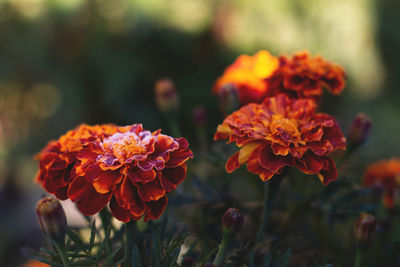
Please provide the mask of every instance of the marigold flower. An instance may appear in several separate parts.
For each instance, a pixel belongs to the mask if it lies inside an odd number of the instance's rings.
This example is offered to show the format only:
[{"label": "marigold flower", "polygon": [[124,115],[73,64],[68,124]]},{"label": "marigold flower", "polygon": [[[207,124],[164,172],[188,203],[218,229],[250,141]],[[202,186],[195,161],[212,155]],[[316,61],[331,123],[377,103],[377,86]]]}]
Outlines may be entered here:
[{"label": "marigold flower", "polygon": [[282,94],[275,97],[267,98],[260,104],[250,104],[243,107],[229,116],[225,120],[217,129],[214,140],[228,139],[228,143],[235,141],[240,151],[231,156],[225,167],[229,174],[246,162],[248,171],[259,175],[264,182],[274,175],[280,173],[285,166],[295,166],[307,174],[316,174],[324,185],[337,178],[337,172],[335,164],[328,154],[337,149],[345,149],[345,139],[336,120],[331,116],[320,113],[315,113],[316,105],[313,100],[301,99],[290,99]]},{"label": "marigold flower", "polygon": [[[78,209],[85,215],[93,215],[105,207],[108,203],[112,213],[117,219],[126,222],[132,219],[136,220],[144,216],[144,220],[156,219],[161,215],[167,204],[167,193],[176,189],[178,184],[183,181],[186,176],[186,161],[194,156],[189,149],[186,139],[182,138],[175,139],[169,136],[161,134],[160,130],[152,132],[144,130],[141,124],[135,124],[130,126],[120,127],[113,125],[88,126],[83,125],[61,137],[58,141],[52,143],[39,155],[40,163],[40,170],[37,180],[49,193],[61,191],[63,199],[68,198],[77,204]],[[63,148],[66,139],[71,143],[76,143],[71,151]],[[63,159],[68,157],[68,161]],[[58,164],[59,160],[63,164]]]},{"label": "marigold flower", "polygon": [[306,52],[300,52],[295,54],[291,58],[284,56],[277,58],[273,56],[267,51],[261,51],[253,56],[242,55],[231,65],[225,70],[223,75],[217,80],[213,88],[213,92],[218,93],[227,85],[231,84],[238,88],[239,94],[239,100],[242,105],[250,103],[259,103],[266,97],[275,96],[279,94],[285,94],[291,98],[310,98],[317,101],[321,98],[324,88],[336,95],[340,93],[343,89],[345,84],[345,74],[342,68],[338,65],[330,63],[319,56],[312,57]]},{"label": "marigold flower", "polygon": [[267,78],[279,67],[279,62],[277,58],[271,55],[268,51],[262,50],[257,53],[253,56],[243,55],[239,56],[233,64],[226,68],[223,74],[216,82],[213,88],[213,92],[217,94],[225,85],[232,84],[237,87],[239,94],[239,99],[241,104],[245,104],[253,102],[260,102],[267,94],[268,86],[265,80]]},{"label": "marigold flower", "polygon": [[298,52],[291,58],[282,55],[279,59],[280,62],[279,67],[267,80],[269,87],[268,96],[274,96],[281,93],[287,94],[290,98],[310,98],[317,101],[321,98],[324,88],[336,95],[341,93],[345,85],[345,74],[342,68],[338,65],[326,61],[320,56],[311,57],[308,52]]},{"label": "marigold flower", "polygon": [[69,185],[73,178],[71,172],[76,161],[76,155],[84,146],[91,142],[98,140],[103,136],[109,135],[114,133],[118,130],[116,126],[109,124],[98,126],[91,126],[83,124],[73,130],[70,130],[56,141],[50,141],[47,145],[36,157],[36,159],[40,160],[39,166],[40,170],[36,177],[36,181],[41,184],[44,189],[48,192],[55,195],[59,199],[64,200],[68,198],[67,191]]},{"label": "marigold flower", "polygon": [[24,263],[26,264],[22,265],[25,267],[51,267],[50,265],[40,262],[36,260],[30,260]]},{"label": "marigold flower", "polygon": [[363,180],[363,184],[368,187],[375,187],[381,189],[383,192],[383,203],[385,207],[389,208],[393,208],[395,205],[395,199],[399,192],[400,166],[400,159],[396,158],[393,158],[388,160],[383,160],[370,165],[367,169],[364,175]]}]

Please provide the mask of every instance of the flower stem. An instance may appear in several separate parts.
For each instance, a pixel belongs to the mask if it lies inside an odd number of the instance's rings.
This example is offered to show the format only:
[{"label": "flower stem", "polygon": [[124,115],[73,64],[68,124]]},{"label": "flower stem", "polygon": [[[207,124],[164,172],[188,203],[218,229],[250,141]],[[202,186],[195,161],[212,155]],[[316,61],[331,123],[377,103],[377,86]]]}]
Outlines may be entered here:
[{"label": "flower stem", "polygon": [[216,256],[213,262],[213,263],[215,266],[219,266],[221,263],[223,261],[225,252],[230,241],[231,233],[227,232],[229,231],[224,230],[222,240],[219,246],[219,248]]},{"label": "flower stem", "polygon": [[108,232],[108,228],[111,227],[110,222],[110,218],[107,208],[103,208],[100,212],[100,216],[104,233],[104,236],[106,244],[106,248],[108,253],[111,253],[111,247],[112,247]]},{"label": "flower stem", "polygon": [[257,235],[256,239],[257,243],[261,241],[263,238],[268,225],[270,213],[272,209],[274,201],[277,195],[281,181],[286,174],[286,169],[284,169],[281,174],[274,176],[270,181],[266,182],[265,181],[264,196],[264,202],[263,207],[262,218],[260,226]]},{"label": "flower stem", "polygon": [[64,245],[58,242],[54,242],[54,245],[59,254],[62,261],[64,267],[68,267],[70,266],[68,261],[66,251]]},{"label": "flower stem", "polygon": [[125,256],[125,266],[128,267],[132,266],[133,258],[133,242],[135,227],[135,221],[131,220],[131,221],[125,224],[126,230],[125,228],[126,233],[126,237]]},{"label": "flower stem", "polygon": [[362,266],[364,250],[359,246],[357,248],[355,260],[354,267],[360,267]]}]

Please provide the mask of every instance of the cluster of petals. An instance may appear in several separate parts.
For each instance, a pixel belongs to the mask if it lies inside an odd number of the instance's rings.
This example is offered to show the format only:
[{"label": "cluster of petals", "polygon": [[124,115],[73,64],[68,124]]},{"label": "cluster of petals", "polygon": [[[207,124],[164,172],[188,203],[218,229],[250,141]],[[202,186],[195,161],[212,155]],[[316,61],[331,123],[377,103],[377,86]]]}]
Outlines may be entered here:
[{"label": "cluster of petals", "polygon": [[345,85],[345,74],[343,70],[339,65],[333,64],[325,60],[320,56],[311,57],[307,52],[298,52],[291,57],[281,56],[279,58],[272,56],[268,51],[261,51],[253,56],[249,56],[245,55],[239,56],[233,64],[226,68],[223,74],[216,82],[213,88],[213,92],[217,93],[225,86],[229,84],[235,86],[238,90],[240,103],[243,105],[250,103],[261,103],[265,97],[275,96],[279,94],[285,94],[291,98],[308,98],[317,101],[321,98],[323,92],[323,88],[336,95],[341,93]]},{"label": "cluster of petals", "polygon": [[285,166],[296,167],[306,174],[317,174],[322,183],[327,184],[338,177],[334,161],[329,157],[330,153],[338,149],[345,149],[346,143],[345,139],[336,120],[329,115],[315,112],[316,106],[314,101],[307,99],[290,99],[285,95],[281,94],[275,97],[267,98],[260,104],[248,104],[226,118],[218,127],[213,140],[227,140],[228,143],[234,142],[241,149],[227,160],[225,167],[227,172],[231,173],[245,163],[249,172],[256,173],[264,182],[273,176],[282,172]]},{"label": "cluster of petals", "polygon": [[108,204],[113,216],[122,221],[126,222],[132,219],[136,220],[144,216],[145,220],[155,219],[161,216],[168,202],[167,193],[176,189],[178,184],[183,181],[186,176],[186,161],[194,156],[188,147],[188,142],[183,138],[175,139],[169,136],[161,134],[160,130],[153,132],[144,130],[141,124],[135,124],[130,126],[120,127],[111,124],[91,126],[83,124],[61,136],[59,140],[50,142],[43,151],[38,154],[40,170],[35,180],[48,192],[63,200],[68,198],[75,202],[79,210],[86,215],[92,215],[98,212]]},{"label": "cluster of petals", "polygon": [[213,92],[217,94],[225,86],[232,85],[236,87],[238,91],[240,104],[244,104],[256,102],[260,102],[267,95],[268,89],[268,85],[266,82],[266,78],[270,77],[273,72],[279,67],[279,59],[271,55],[268,51],[262,50],[257,53],[253,56],[243,55],[239,56],[234,63],[226,68],[223,74],[216,82],[213,88]]},{"label": "cluster of petals", "polygon": [[399,187],[400,177],[400,158],[391,158],[393,159],[379,161],[370,165],[365,172],[363,179],[364,186],[369,187],[374,187],[380,189],[383,193],[383,203],[385,207],[390,208],[394,208],[396,198],[399,193],[400,185]]}]

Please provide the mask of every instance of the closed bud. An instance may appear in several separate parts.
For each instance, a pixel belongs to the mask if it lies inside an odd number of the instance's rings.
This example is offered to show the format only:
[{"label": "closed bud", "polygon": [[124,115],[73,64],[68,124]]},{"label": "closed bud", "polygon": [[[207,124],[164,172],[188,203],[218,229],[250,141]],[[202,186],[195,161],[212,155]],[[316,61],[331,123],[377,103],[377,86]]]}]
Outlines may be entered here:
[{"label": "closed bud", "polygon": [[156,81],[155,86],[155,96],[156,104],[160,111],[164,113],[168,113],[175,112],[178,110],[179,104],[179,97],[174,84],[172,80],[167,78],[163,78]]},{"label": "closed bud", "polygon": [[192,256],[189,256],[185,258],[182,261],[182,262],[181,266],[184,267],[189,267],[194,266],[195,260]]},{"label": "closed bud", "polygon": [[348,138],[349,144],[354,147],[358,147],[364,143],[367,137],[371,127],[371,121],[369,117],[363,113],[359,113],[355,118],[353,122],[349,131]]},{"label": "closed bud", "polygon": [[224,215],[222,219],[222,229],[225,231],[233,234],[238,232],[241,228],[243,224],[243,216],[241,212],[238,209],[234,208],[229,208],[224,214]]},{"label": "closed bud", "polygon": [[207,123],[207,113],[206,109],[202,106],[197,106],[193,111],[193,118],[196,125],[196,126],[200,127],[204,127]]},{"label": "closed bud", "polygon": [[218,93],[219,101],[219,106],[222,111],[225,115],[227,115],[238,109],[240,107],[239,96],[239,92],[237,87],[233,84],[227,84],[220,88],[220,89]]},{"label": "closed bud", "polygon": [[203,266],[206,267],[215,267],[215,265],[211,263],[207,263]]},{"label": "closed bud", "polygon": [[45,197],[38,201],[36,208],[36,211],[39,224],[40,227],[45,234],[55,241],[63,243],[64,241],[65,235],[67,228],[67,223],[66,216],[64,210],[62,206],[58,200],[52,197]]},{"label": "closed bud", "polygon": [[354,232],[357,243],[361,245],[368,245],[371,241],[375,233],[376,227],[376,220],[374,216],[370,214],[365,213],[361,213],[358,218],[355,224],[355,227]]}]

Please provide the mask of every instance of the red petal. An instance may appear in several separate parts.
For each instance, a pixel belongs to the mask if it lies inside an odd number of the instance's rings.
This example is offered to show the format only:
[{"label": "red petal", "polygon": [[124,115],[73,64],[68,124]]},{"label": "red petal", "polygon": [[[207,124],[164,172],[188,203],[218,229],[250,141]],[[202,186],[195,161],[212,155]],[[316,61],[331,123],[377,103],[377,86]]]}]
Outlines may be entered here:
[{"label": "red petal", "polygon": [[178,150],[180,151],[175,151],[171,153],[170,154],[170,159],[167,163],[166,161],[166,167],[176,167],[184,163],[189,159],[193,157],[193,153],[189,150],[182,150],[184,151]]},{"label": "red petal", "polygon": [[68,192],[68,186],[65,187],[57,189],[56,193],[55,191],[55,195],[58,199],[62,200],[64,200],[68,199],[67,190]]},{"label": "red petal", "polygon": [[269,170],[270,172],[274,173],[278,171],[281,168],[285,166],[293,166],[293,158],[289,155],[285,157],[280,156],[273,154],[272,150],[267,146],[263,146],[265,147],[259,152],[259,161],[262,167]]},{"label": "red petal", "polygon": [[105,171],[101,170],[99,166],[95,164],[91,164],[87,169],[84,175],[84,176],[88,181],[92,183],[97,192],[101,193],[102,194],[112,191],[118,183],[122,180],[122,176],[124,176],[118,171]]},{"label": "red petal", "polygon": [[144,171],[139,168],[135,167],[134,168],[130,168],[126,170],[126,173],[127,175],[134,184],[140,182],[146,183],[151,181],[155,179],[156,177],[156,172],[152,169],[148,171]]},{"label": "red petal", "polygon": [[145,206],[138,194],[137,189],[136,187],[132,185],[129,179],[124,179],[124,180],[121,185],[121,199],[123,203],[125,203],[126,207],[129,207],[131,214],[135,216],[142,216],[145,211]]},{"label": "red petal", "polygon": [[162,187],[158,179],[155,180],[145,184],[141,183],[137,183],[138,193],[140,197],[143,201],[154,201],[158,200],[164,196],[165,195],[165,191]]},{"label": "red petal", "polygon": [[178,167],[172,168],[168,168],[164,169],[161,173],[161,182],[163,186],[167,193],[171,191],[176,190],[178,184],[182,182],[185,179],[186,175],[186,164],[185,164]]},{"label": "red petal", "polygon": [[130,220],[131,214],[130,216],[130,211],[119,206],[117,202],[114,197],[111,200],[109,205],[112,215],[117,219],[124,222],[129,222]]},{"label": "red petal", "polygon": [[319,175],[318,175],[322,183],[326,185],[327,184],[332,181],[336,179],[338,175],[335,163],[332,159],[328,157],[324,157],[325,163],[324,169],[320,171]]},{"label": "red petal", "polygon": [[165,196],[156,201],[146,202],[147,208],[145,216],[145,221],[157,219],[159,218],[165,209],[167,205],[168,201],[168,198]]},{"label": "red petal", "polygon": [[229,158],[225,165],[225,168],[226,172],[231,173],[235,170],[240,167],[239,158],[239,151]]},{"label": "red petal", "polygon": [[104,194],[100,194],[96,192],[92,185],[83,177],[77,177],[71,184],[68,191],[68,195],[70,199],[76,203],[79,210],[85,215],[89,216],[95,214],[105,207],[105,206],[109,201],[111,197],[111,193]]}]

